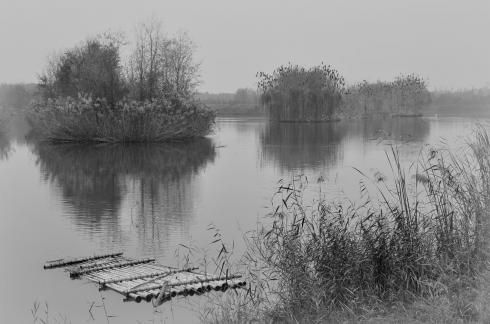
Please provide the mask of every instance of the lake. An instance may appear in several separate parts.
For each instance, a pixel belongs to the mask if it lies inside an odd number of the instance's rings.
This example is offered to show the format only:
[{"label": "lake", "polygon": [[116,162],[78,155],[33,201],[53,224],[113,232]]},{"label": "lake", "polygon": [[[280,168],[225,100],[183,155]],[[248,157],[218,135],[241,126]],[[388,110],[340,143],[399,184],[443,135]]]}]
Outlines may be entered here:
[{"label": "lake", "polygon": [[150,304],[123,303],[121,296],[111,292],[99,293],[96,286],[83,280],[71,280],[60,270],[45,271],[42,267],[45,261],[72,256],[82,256],[111,251],[123,251],[126,255],[140,258],[155,257],[163,264],[178,265],[188,250],[182,245],[199,247],[211,257],[218,247],[212,244],[215,228],[219,230],[225,241],[235,245],[236,255],[244,250],[243,235],[254,228],[271,209],[271,199],[282,178],[286,184],[292,177],[302,174],[308,177],[312,193],[318,187],[316,179],[322,176],[325,180],[327,197],[347,196],[354,199],[359,192],[360,169],[369,177],[380,171],[389,179],[389,170],[385,153],[393,144],[398,147],[402,161],[407,167],[416,160],[423,146],[450,144],[455,147],[464,142],[478,120],[455,118],[402,118],[303,124],[269,124],[266,120],[248,118],[232,119],[218,119],[213,136],[190,143],[131,145],[58,145],[40,144],[25,138],[26,134],[14,126],[8,135],[0,136],[0,247],[2,290],[0,297],[0,319],[5,322],[32,322],[31,310],[35,301],[40,301],[39,316],[45,319],[46,302],[51,322],[63,322],[64,315],[73,323],[107,323],[101,297],[112,323],[179,322],[198,322],[196,311],[207,299],[203,297],[176,299],[155,310]]}]

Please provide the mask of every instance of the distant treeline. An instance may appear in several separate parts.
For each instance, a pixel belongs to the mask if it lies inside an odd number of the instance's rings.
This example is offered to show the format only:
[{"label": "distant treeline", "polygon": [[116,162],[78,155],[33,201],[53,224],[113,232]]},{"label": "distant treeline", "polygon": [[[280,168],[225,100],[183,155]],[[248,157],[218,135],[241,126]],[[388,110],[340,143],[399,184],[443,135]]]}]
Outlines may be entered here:
[{"label": "distant treeline", "polygon": [[[419,101],[418,109],[414,109],[414,114],[435,115],[463,116],[490,115],[490,87],[477,89],[447,90],[440,90],[429,92],[430,103],[427,107],[423,101]],[[406,113],[403,105],[393,105],[396,99],[389,82],[383,82],[369,83],[365,81],[345,89],[343,113],[348,116],[354,116],[360,112],[368,115],[372,112],[382,114],[401,114]],[[196,93],[196,98],[221,116],[243,115],[252,116],[266,116],[266,109],[262,108],[260,92],[249,88],[240,88],[234,93]],[[0,84],[0,107],[20,109],[26,108],[34,100],[40,98],[41,94],[35,83],[18,83],[16,84]],[[405,95],[398,98],[410,101],[416,98],[423,99],[423,96],[411,97]],[[422,92],[427,95],[426,91]]]},{"label": "distant treeline", "polygon": [[280,121],[322,121],[371,116],[375,114],[404,115],[417,115],[421,113],[423,108],[430,103],[430,94],[423,79],[415,75],[400,76],[391,82],[380,82],[372,83],[364,82],[351,86],[346,86],[344,79],[337,70],[323,64],[309,68],[289,64],[278,68],[270,74],[260,72],[258,85],[261,92],[262,103],[267,110],[271,120]]},{"label": "distant treeline", "polygon": [[14,108],[18,109],[27,107],[30,103],[38,94],[37,85],[33,83],[20,83],[18,84],[0,84],[0,106],[7,108]]},{"label": "distant treeline", "polygon": [[461,104],[484,105],[488,105],[490,102],[490,87],[475,89],[469,89],[450,91],[436,91],[432,92],[432,98],[435,103],[448,105],[455,104]]},{"label": "distant treeline", "polygon": [[435,91],[431,93],[432,103],[428,109],[427,114],[442,116],[453,116],[457,117],[472,116],[490,116],[490,88],[488,88],[459,90],[453,91]]},{"label": "distant treeline", "polygon": [[248,88],[240,88],[234,93],[220,93],[216,94],[210,93],[198,93],[197,98],[203,103],[212,109],[220,116],[238,115],[257,116],[265,116],[265,111],[261,108],[260,101],[260,97],[256,90]]}]

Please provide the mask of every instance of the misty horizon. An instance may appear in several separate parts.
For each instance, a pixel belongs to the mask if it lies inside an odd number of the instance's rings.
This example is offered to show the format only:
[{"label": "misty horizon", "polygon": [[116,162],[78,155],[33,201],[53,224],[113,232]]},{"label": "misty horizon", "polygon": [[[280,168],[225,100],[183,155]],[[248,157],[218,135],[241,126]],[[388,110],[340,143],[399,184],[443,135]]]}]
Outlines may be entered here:
[{"label": "misty horizon", "polygon": [[398,75],[414,73],[426,79],[431,90],[489,87],[490,83],[490,45],[485,41],[486,31],[490,30],[490,4],[484,1],[475,1],[470,4],[439,1],[399,3],[384,1],[361,3],[331,1],[327,3],[286,1],[261,3],[254,1],[245,3],[241,6],[224,1],[171,3],[152,1],[134,3],[104,2],[69,2],[61,1],[10,3],[0,3],[1,37],[3,41],[0,83],[34,82],[45,67],[49,55],[77,45],[87,38],[109,30],[124,32],[130,41],[135,25],[153,17],[163,22],[165,29],[170,35],[182,29],[188,33],[197,46],[196,57],[202,64],[200,92],[234,92],[237,88],[256,87],[256,72],[270,72],[279,65],[288,63],[311,66],[324,62],[339,70],[349,84],[363,81],[391,80]]}]

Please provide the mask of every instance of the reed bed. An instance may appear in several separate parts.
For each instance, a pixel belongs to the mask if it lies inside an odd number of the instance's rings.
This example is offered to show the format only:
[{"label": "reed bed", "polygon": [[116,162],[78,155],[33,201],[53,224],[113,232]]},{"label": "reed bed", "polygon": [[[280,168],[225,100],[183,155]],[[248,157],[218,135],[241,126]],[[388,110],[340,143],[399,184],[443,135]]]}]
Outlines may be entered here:
[{"label": "reed bed", "polygon": [[178,96],[174,98],[161,98],[156,100],[141,102],[129,100],[123,100],[116,103],[114,108],[105,101],[81,96],[75,99],[67,98],[49,99],[43,102],[36,102],[27,116],[35,133],[39,138],[52,142],[158,142],[182,140],[205,136],[211,132],[214,124],[214,113],[198,102],[191,99]]},{"label": "reed bed", "polygon": [[297,177],[289,185],[281,184],[274,199],[275,203],[269,222],[261,226],[249,236],[249,242],[244,261],[248,268],[250,286],[246,292],[222,302],[206,313],[203,319],[209,322],[242,322],[246,321],[289,322],[455,322],[488,322],[490,315],[489,309],[488,232],[490,213],[490,142],[487,131],[479,128],[466,148],[458,156],[447,150],[428,149],[413,167],[413,178],[407,174],[394,147],[387,155],[395,180],[389,184],[381,180],[371,180],[376,192],[370,192],[367,178],[360,170],[362,201],[355,204],[348,201],[331,201],[322,196],[312,202],[305,200],[304,195],[308,182],[305,177]]},{"label": "reed bed", "polygon": [[289,65],[278,67],[272,74],[267,74],[262,72],[258,74],[259,78],[258,86],[262,93],[261,98],[263,104],[267,109],[271,120],[276,121],[323,121],[332,120],[337,118],[336,114],[341,102],[344,85],[344,79],[336,70],[329,66],[321,65],[306,69],[297,65]]},{"label": "reed bed", "polygon": [[411,74],[397,77],[394,81],[386,82],[379,81],[374,83],[363,82],[355,85],[348,88],[343,98],[342,112],[345,117],[369,116],[373,114],[380,114],[400,116],[414,116],[421,115],[424,108],[428,106],[432,100],[425,81],[417,75]]},{"label": "reed bed", "polygon": [[268,112],[270,120],[282,122],[305,122],[334,121],[347,118],[356,118],[377,115],[404,116],[416,116],[421,115],[423,108],[429,105],[431,99],[426,83],[422,78],[414,74],[402,75],[389,82],[380,82],[370,83],[366,81],[350,86],[346,86],[344,79],[338,71],[329,66],[323,64],[306,69],[297,65],[280,66],[270,74],[258,72],[258,87],[261,93],[261,102]]}]

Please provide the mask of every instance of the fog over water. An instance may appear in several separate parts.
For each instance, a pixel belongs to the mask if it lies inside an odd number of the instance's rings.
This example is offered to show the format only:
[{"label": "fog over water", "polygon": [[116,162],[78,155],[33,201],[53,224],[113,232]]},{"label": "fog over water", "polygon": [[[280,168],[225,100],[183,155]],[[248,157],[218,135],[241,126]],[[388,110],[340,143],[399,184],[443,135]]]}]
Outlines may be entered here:
[{"label": "fog over water", "polygon": [[153,16],[162,20],[167,30],[172,33],[180,29],[187,30],[198,46],[197,56],[202,62],[202,91],[219,92],[233,92],[241,86],[255,87],[255,72],[260,71],[270,72],[279,65],[289,62],[305,65],[315,65],[322,61],[337,68],[349,82],[389,80],[400,73],[417,73],[428,79],[431,88],[462,88],[487,86],[490,81],[490,44],[487,40],[490,27],[490,1],[480,0],[467,2],[438,0],[394,1],[386,0],[364,1],[301,1],[283,0],[237,2],[224,0],[200,1],[196,0],[176,1],[147,0],[139,1],[75,1],[71,0],[21,1],[0,0],[0,37],[2,41],[0,57],[0,82],[33,82],[44,67],[48,55],[78,43],[90,35],[95,35],[109,29],[125,31],[130,37],[136,23]]}]

